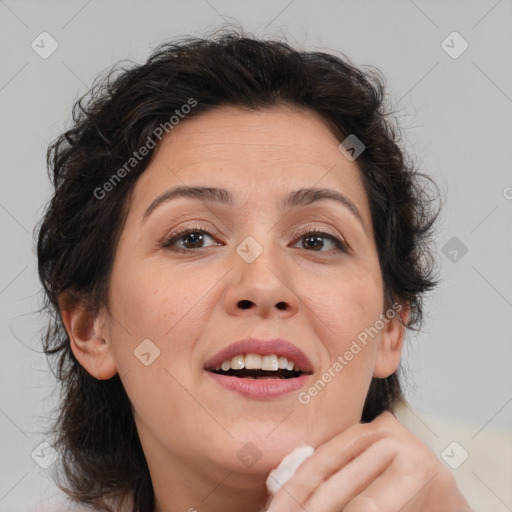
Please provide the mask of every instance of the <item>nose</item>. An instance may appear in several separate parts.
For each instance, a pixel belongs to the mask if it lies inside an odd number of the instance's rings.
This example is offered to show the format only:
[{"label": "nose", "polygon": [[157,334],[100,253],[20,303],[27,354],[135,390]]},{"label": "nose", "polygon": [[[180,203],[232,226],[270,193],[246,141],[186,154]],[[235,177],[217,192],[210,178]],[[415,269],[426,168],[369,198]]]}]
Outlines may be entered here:
[{"label": "nose", "polygon": [[245,261],[237,255],[233,270],[230,274],[231,278],[224,296],[224,306],[229,315],[246,317],[256,315],[263,318],[278,317],[284,319],[295,315],[299,309],[300,301],[296,293],[293,289],[294,283],[289,271],[283,263],[279,264],[279,259],[275,257],[268,251],[264,251],[252,264]]}]

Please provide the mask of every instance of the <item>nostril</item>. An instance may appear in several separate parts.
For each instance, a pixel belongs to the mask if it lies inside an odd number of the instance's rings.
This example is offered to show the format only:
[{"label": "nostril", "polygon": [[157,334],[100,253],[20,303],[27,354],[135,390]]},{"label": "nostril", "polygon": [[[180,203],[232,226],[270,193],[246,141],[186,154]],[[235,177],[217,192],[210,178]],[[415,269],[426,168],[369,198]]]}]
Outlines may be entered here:
[{"label": "nostril", "polygon": [[243,309],[249,309],[251,306],[252,308],[252,302],[248,300],[242,300],[240,301],[239,302],[239,306]]},{"label": "nostril", "polygon": [[276,307],[281,310],[286,310],[287,306],[285,302],[280,302],[276,304]]}]

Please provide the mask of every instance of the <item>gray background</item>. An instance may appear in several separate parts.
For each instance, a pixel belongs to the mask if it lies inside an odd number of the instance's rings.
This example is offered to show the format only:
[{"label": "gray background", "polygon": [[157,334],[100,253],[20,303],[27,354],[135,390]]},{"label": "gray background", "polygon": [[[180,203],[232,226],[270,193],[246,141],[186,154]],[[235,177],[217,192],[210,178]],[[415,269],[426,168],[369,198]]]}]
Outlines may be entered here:
[{"label": "gray background", "polygon": [[[30,455],[44,439],[49,416],[58,396],[39,342],[37,309],[39,288],[32,238],[32,230],[51,191],[45,168],[45,147],[66,127],[73,102],[89,88],[97,74],[123,58],[141,63],[160,41],[187,34],[200,35],[226,22],[236,22],[257,35],[288,35],[291,43],[310,49],[336,50],[344,53],[357,65],[374,65],[384,72],[409,145],[423,170],[434,177],[446,195],[437,240],[443,283],[431,297],[422,334],[410,336],[404,360],[409,400],[419,418],[442,415],[471,422],[475,430],[512,424],[512,286],[512,232],[511,113],[512,105],[511,36],[512,6],[510,1],[317,1],[293,0],[242,2],[231,0],[205,0],[133,2],[65,1],[36,2],[8,0],[0,2],[0,35],[2,62],[0,69],[1,163],[0,217],[2,248],[0,259],[0,320],[2,356],[0,360],[0,511],[44,510],[56,489],[51,486],[48,474]],[[44,60],[30,46],[43,30],[49,32],[60,46],[51,56]],[[450,57],[440,44],[455,30],[469,43],[469,48],[457,58]],[[495,510],[512,510],[512,504],[499,499],[504,506]],[[457,51],[460,42],[449,43]]]}]

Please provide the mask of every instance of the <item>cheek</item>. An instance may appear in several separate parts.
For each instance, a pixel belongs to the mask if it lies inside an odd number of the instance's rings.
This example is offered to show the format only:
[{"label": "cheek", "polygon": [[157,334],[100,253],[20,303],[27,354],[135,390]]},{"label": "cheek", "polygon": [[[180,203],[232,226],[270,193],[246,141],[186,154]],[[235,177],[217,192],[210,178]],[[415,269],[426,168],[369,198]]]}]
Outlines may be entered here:
[{"label": "cheek", "polygon": [[311,320],[317,324],[319,336],[323,342],[323,347],[327,353],[320,377],[325,384],[319,384],[318,388],[322,390],[322,400],[332,403],[333,409],[339,410],[339,415],[354,411],[354,419],[362,410],[362,406],[373,374],[377,345],[381,336],[372,329],[381,316],[383,304],[380,274],[359,267],[346,265],[334,277],[317,279],[316,286],[304,287],[309,307],[313,313]]},{"label": "cheek", "polygon": [[133,365],[133,351],[144,339],[150,339],[160,350],[160,363],[165,362],[165,367],[183,366],[189,363],[193,340],[199,338],[207,307],[210,293],[214,293],[215,286],[220,280],[217,273],[197,271],[193,273],[176,268],[168,263],[147,262],[147,264],[130,267],[126,266],[121,270],[113,272],[111,300],[113,314],[117,328],[114,336],[116,353],[116,357],[128,367]]},{"label": "cheek", "polygon": [[[196,273],[192,276],[169,266],[148,264],[113,274],[112,312],[115,319],[112,335],[114,351],[119,374],[137,416],[154,425],[159,425],[163,417],[165,426],[171,415],[195,417],[198,422],[203,421],[200,408],[194,408],[194,402],[184,389],[189,384],[194,362],[192,357],[195,340],[200,338],[205,319],[208,293],[218,280],[210,273]],[[146,366],[135,356],[142,341],[148,339],[158,348],[159,352],[149,345],[151,363]],[[175,434],[183,425],[177,423],[171,428]]]},{"label": "cheek", "polygon": [[161,264],[153,265],[147,263],[135,265],[125,264],[121,261],[118,268],[113,273],[112,302],[119,312],[136,331],[147,330],[160,337],[172,327],[174,321],[185,314],[186,310],[190,309],[200,286],[198,280],[189,274],[184,273]]},{"label": "cheek", "polygon": [[313,282],[309,278],[303,289],[303,296],[317,320],[322,320],[326,327],[325,332],[329,344],[331,355],[333,350],[343,350],[365,329],[375,324],[382,312],[383,304],[383,295],[380,275],[352,265],[348,265],[332,275],[315,278]]}]

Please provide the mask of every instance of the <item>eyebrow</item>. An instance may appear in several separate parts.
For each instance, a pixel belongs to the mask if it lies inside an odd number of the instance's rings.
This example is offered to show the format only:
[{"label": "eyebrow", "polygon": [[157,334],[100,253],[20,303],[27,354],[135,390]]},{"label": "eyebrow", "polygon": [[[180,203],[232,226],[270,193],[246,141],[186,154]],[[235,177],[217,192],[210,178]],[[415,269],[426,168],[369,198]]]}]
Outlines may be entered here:
[{"label": "eyebrow", "polygon": [[[143,214],[142,221],[143,223],[157,207],[172,200],[179,198],[191,198],[210,203],[217,203],[231,205],[233,202],[233,196],[230,191],[221,188],[198,186],[177,186],[169,189],[155,198]],[[297,206],[305,206],[319,201],[326,200],[334,201],[348,209],[360,222],[366,231],[363,219],[359,211],[353,202],[346,196],[332,189],[320,188],[302,188],[291,192],[284,199],[280,205],[282,209],[290,209]]]}]

